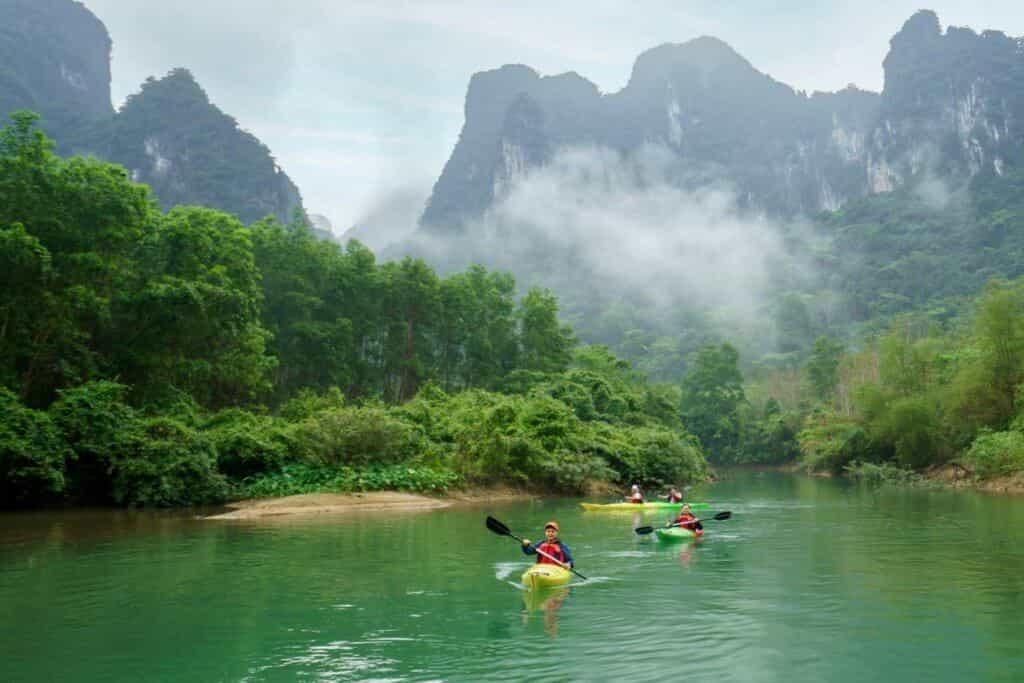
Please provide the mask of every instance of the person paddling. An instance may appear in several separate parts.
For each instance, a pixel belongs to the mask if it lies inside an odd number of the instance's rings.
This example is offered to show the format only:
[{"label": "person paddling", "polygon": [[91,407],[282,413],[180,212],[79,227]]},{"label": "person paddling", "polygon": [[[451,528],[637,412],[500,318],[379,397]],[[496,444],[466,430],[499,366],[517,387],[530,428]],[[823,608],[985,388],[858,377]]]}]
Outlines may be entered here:
[{"label": "person paddling", "polygon": [[627,502],[641,504],[644,502],[643,496],[638,485],[633,483],[629,496],[627,498]]},{"label": "person paddling", "polygon": [[694,532],[698,535],[701,535],[703,527],[700,521],[696,519],[692,513],[688,504],[684,504],[679,515],[673,523],[674,524]]},{"label": "person paddling", "polygon": [[[573,560],[568,547],[559,539],[559,524],[555,521],[550,521],[544,526],[545,540],[532,543],[527,539],[522,539],[522,549],[525,554],[537,555],[537,564],[560,564],[572,568]],[[551,557],[546,557],[545,554]]]},{"label": "person paddling", "polygon": [[680,492],[673,486],[665,497],[668,503],[677,503],[682,501],[683,499],[682,493]]}]

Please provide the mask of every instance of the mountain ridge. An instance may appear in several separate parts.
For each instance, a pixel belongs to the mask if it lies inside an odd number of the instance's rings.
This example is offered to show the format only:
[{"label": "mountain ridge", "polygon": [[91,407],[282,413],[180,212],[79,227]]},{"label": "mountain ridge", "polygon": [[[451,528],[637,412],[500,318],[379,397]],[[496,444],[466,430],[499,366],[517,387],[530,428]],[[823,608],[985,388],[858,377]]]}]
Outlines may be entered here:
[{"label": "mountain ridge", "polygon": [[954,173],[970,176],[986,171],[1002,174],[1007,164],[1018,164],[1024,145],[1024,53],[1021,41],[999,32],[950,27],[943,32],[936,13],[923,9],[910,17],[893,37],[883,64],[887,83],[880,94],[854,88],[808,95],[761,72],[725,42],[707,35],[682,43],[666,43],[642,52],[635,60],[628,83],[618,92],[602,94],[593,83],[575,73],[544,76],[525,65],[509,65],[472,75],[467,89],[464,127],[420,218],[420,230],[434,234],[457,233],[484,214],[517,177],[550,161],[557,150],[567,146],[604,146],[625,152],[646,144],[661,144],[693,168],[713,169],[715,177],[731,182],[749,209],[783,218],[835,209],[850,199],[893,189],[927,172]]}]

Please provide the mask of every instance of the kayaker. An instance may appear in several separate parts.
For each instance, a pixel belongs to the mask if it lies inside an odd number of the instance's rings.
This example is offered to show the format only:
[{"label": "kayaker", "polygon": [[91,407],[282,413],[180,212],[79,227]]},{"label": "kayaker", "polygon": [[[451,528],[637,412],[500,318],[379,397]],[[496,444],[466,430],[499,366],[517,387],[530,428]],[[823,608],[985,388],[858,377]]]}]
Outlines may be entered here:
[{"label": "kayaker", "polygon": [[673,486],[665,497],[668,503],[677,503],[682,501],[683,497],[681,492],[680,492]]},{"label": "kayaker", "polygon": [[701,531],[703,528],[701,523],[692,513],[688,504],[684,504],[679,515],[676,519],[673,524],[692,531]]},{"label": "kayaker", "polygon": [[631,491],[628,497],[626,498],[627,502],[639,504],[643,504],[644,501],[642,493],[638,485],[633,483]]},{"label": "kayaker", "polygon": [[[573,561],[569,549],[559,538],[559,524],[555,521],[550,521],[544,526],[545,540],[532,543],[527,539],[523,539],[522,549],[525,554],[532,555],[537,554],[537,564],[562,564],[568,567],[573,567]],[[557,562],[542,554],[538,550],[554,558]]]}]

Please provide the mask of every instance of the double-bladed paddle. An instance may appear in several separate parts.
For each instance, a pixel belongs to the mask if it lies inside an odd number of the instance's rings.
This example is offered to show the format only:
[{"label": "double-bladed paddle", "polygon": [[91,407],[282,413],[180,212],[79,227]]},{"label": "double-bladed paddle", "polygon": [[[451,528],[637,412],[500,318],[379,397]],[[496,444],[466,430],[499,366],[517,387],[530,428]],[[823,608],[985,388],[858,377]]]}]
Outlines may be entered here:
[{"label": "double-bladed paddle", "polygon": [[[486,525],[489,530],[499,535],[508,536],[517,540],[523,543],[524,539],[511,533],[508,527],[498,520],[488,515],[486,521]],[[559,561],[554,557],[538,548],[536,552],[559,565],[569,570],[581,578],[587,581],[587,577],[566,564]]]},{"label": "double-bladed paddle", "polygon": [[[723,511],[710,518],[696,519],[682,523],[676,522],[661,528],[669,528],[687,525],[693,525],[699,522],[714,520],[725,520],[731,517],[731,511]],[[634,529],[635,533],[642,535],[651,534],[657,527],[649,526],[643,526]]]}]

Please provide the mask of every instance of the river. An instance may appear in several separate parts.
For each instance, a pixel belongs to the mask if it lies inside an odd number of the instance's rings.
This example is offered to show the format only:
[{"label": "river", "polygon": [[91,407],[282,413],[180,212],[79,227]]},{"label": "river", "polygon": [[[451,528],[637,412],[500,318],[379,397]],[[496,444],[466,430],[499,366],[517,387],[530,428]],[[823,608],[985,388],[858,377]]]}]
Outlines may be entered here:
[{"label": "river", "polygon": [[[665,516],[583,512],[572,498],[424,511],[363,513],[269,522],[210,522],[190,512],[75,511],[0,515],[0,681],[322,681],[655,680],[680,677],[690,681],[1024,681],[1024,498],[964,492],[869,487],[775,472],[736,471],[689,494],[713,504],[709,514],[729,509],[732,519],[706,522],[706,536],[699,544],[665,545],[633,533],[634,526],[661,523]],[[514,540],[488,532],[483,523],[491,513],[517,533],[538,539],[545,521],[556,518],[586,580],[533,600],[516,583],[528,562]]]}]

